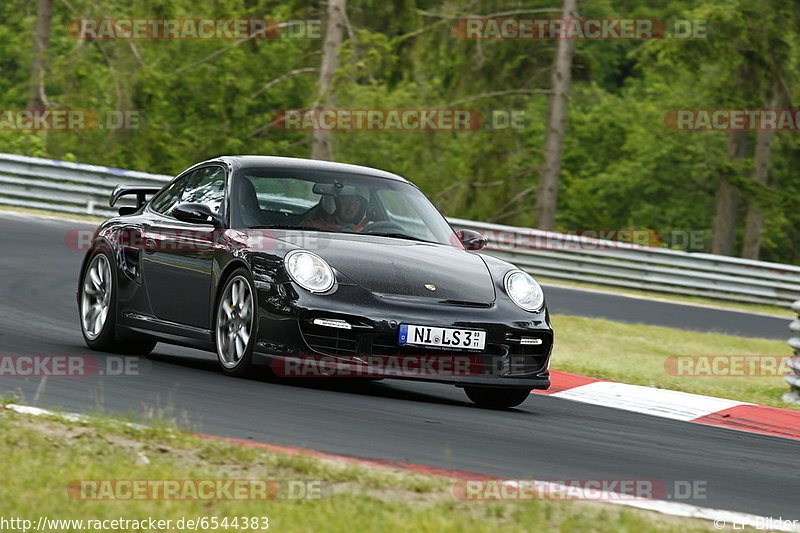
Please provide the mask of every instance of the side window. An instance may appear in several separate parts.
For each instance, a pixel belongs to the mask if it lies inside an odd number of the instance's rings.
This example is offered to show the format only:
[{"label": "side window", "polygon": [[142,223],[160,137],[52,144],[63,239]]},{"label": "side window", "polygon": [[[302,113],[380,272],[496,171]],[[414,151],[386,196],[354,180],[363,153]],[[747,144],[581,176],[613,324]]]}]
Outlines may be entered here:
[{"label": "side window", "polygon": [[168,214],[179,202],[183,191],[186,186],[187,182],[192,175],[187,175],[175,181],[155,197],[152,199],[150,204],[153,210],[162,214]]},{"label": "side window", "polygon": [[425,223],[423,218],[413,205],[409,203],[407,196],[395,190],[387,189],[382,189],[376,192],[387,216],[387,221],[399,225],[407,231],[415,236],[428,240],[435,238]]},{"label": "side window", "polygon": [[267,178],[256,178],[252,180],[260,206],[263,210],[293,214],[302,214],[319,202],[319,195],[312,193],[314,182],[300,179],[271,177]]},{"label": "side window", "polygon": [[415,219],[419,217],[408,203],[404,195],[394,190],[386,189],[382,189],[377,192],[386,213],[389,221],[394,222],[401,222],[404,220]]},{"label": "side window", "polygon": [[207,205],[213,213],[219,213],[222,204],[224,199],[225,187],[225,172],[223,168],[214,166],[212,167],[204,167],[193,172],[189,178],[187,185],[182,192],[179,203],[199,203]]}]

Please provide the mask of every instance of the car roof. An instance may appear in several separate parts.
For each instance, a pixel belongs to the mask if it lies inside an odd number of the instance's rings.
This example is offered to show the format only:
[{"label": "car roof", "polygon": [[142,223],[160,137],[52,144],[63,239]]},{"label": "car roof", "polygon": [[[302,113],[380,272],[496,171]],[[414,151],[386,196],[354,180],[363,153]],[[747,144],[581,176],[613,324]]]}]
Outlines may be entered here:
[{"label": "car roof", "polygon": [[221,156],[198,164],[197,166],[213,162],[224,162],[234,171],[241,168],[259,167],[268,168],[281,168],[301,170],[314,170],[344,172],[358,174],[404,182],[409,183],[406,179],[398,175],[386,171],[364,166],[310,159],[286,157],[249,155],[239,155],[235,156]]}]

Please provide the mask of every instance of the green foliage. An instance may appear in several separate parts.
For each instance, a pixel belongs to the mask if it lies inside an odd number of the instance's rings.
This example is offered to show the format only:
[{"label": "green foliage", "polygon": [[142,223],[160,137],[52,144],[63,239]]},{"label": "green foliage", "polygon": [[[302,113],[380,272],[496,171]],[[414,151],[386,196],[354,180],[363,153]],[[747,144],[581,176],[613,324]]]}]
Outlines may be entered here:
[{"label": "green foliage", "polygon": [[[800,147],[794,133],[779,133],[774,136],[769,185],[761,186],[739,176],[753,166],[753,133],[745,161],[734,166],[726,154],[728,133],[673,131],[666,126],[664,116],[671,109],[766,107],[778,79],[791,97],[796,90],[798,66],[798,9],[794,3],[777,0],[668,0],[656,3],[643,0],[596,0],[580,3],[581,16],[603,18],[708,19],[712,39],[690,39],[577,41],[557,218],[560,229],[654,229],[665,235],[674,230],[710,231],[719,178],[731,179],[746,198],[755,197],[764,210],[763,259],[799,263],[800,183],[796,170]],[[68,33],[69,21],[87,17],[128,18],[268,18],[276,20],[325,19],[324,2],[261,0],[72,0],[55,3],[45,92],[53,108],[91,109],[103,120],[107,113],[133,111],[139,114],[139,129],[36,132],[0,132],[0,151],[59,158],[160,173],[176,173],[194,162],[222,154],[250,153],[308,157],[311,134],[277,128],[271,123],[279,110],[310,108],[316,103],[321,39],[281,39],[238,42],[227,40],[77,40]],[[407,176],[427,192],[447,215],[530,226],[543,144],[555,40],[462,40],[453,35],[454,18],[481,15],[555,17],[561,3],[550,0],[416,1],[349,0],[345,38],[335,82],[337,107],[356,109],[471,109],[490,119],[496,110],[525,112],[523,128],[457,132],[435,131],[335,131],[334,150],[336,160],[379,167]],[[2,109],[23,109],[27,103],[36,2],[7,0],[0,4],[0,96]]]}]

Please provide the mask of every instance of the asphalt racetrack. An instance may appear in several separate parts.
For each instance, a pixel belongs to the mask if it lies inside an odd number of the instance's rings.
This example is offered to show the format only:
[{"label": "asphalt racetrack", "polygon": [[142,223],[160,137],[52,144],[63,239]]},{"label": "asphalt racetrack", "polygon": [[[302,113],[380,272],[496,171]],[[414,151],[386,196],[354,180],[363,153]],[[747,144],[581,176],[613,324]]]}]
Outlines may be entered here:
[{"label": "asphalt racetrack", "polygon": [[[700,481],[706,485],[706,498],[684,501],[695,505],[789,519],[800,518],[800,479],[796,469],[799,446],[795,440],[753,434],[666,419],[533,394],[520,408],[498,411],[475,408],[456,387],[390,380],[375,383],[331,382],[306,383],[230,378],[219,371],[213,354],[159,344],[150,360],[143,361],[139,375],[48,378],[0,377],[0,395],[17,394],[18,403],[78,412],[164,412],[200,432],[216,435],[312,449],[338,454],[401,461],[518,479],[645,479],[663,482],[670,497],[676,481]],[[0,355],[97,355],[85,349],[79,329],[75,297],[78,269],[83,252],[69,250],[63,242],[67,230],[89,227],[73,221],[0,214]],[[789,320],[553,287],[546,290],[551,312],[779,339],[787,338]]]}]

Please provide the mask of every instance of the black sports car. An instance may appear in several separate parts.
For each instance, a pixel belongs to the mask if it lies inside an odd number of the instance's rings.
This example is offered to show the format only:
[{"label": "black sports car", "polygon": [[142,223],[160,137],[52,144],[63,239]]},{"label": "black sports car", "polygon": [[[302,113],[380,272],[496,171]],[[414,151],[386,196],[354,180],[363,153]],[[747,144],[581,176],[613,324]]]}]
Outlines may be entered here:
[{"label": "black sports car", "polygon": [[455,231],[419,189],[401,176],[361,166],[281,157],[241,156],[216,158],[191,167],[161,189],[119,185],[109,201],[113,207],[122,196],[135,195],[136,206],[120,207],[120,215],[101,224],[81,267],[78,294],[81,327],[86,344],[94,350],[147,355],[159,341],[215,351],[223,372],[241,377],[254,367],[254,354],[267,356],[269,372],[285,376],[393,377],[441,382],[463,387],[471,400],[483,406],[506,407],[521,404],[532,390],[549,387],[549,361],[553,335],[541,288],[530,276],[508,263],[473,251],[486,245],[483,235],[469,230]]}]

